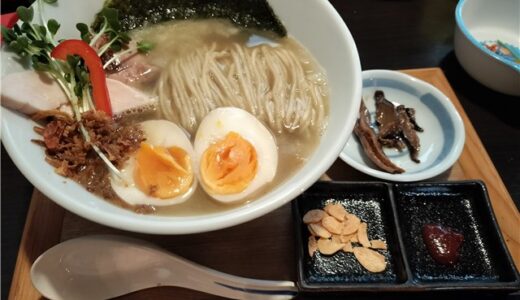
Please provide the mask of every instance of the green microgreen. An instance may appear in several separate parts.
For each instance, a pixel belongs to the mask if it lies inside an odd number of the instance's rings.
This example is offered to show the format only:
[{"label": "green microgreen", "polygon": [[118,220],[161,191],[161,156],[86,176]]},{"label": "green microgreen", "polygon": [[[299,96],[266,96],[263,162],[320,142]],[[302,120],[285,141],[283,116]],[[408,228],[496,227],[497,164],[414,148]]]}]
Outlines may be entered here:
[{"label": "green microgreen", "polygon": [[[56,0],[37,0],[40,24],[33,23],[34,9],[21,6],[16,9],[21,25],[15,24],[12,29],[1,26],[1,34],[8,49],[16,53],[21,57],[27,57],[36,71],[46,72],[56,80],[67,96],[73,111],[74,118],[79,124],[80,130],[86,142],[90,143],[91,139],[81,120],[81,114],[89,110],[95,109],[90,93],[91,85],[88,71],[82,59],[78,56],[68,56],[65,62],[51,58],[51,52],[60,41],[54,39],[60,28],[59,22],[54,19],[45,20],[43,13],[43,2],[50,4],[56,3]],[[109,49],[113,51],[128,47],[130,40],[128,34],[119,31],[121,27],[119,23],[118,12],[114,9],[103,9],[102,14],[104,21],[98,30],[91,31],[87,24],[79,23],[75,26],[80,32],[81,38],[92,46],[102,36],[108,37],[109,41],[98,50],[99,57]],[[119,176],[119,172],[102,151],[95,144],[90,145],[112,172]],[[137,47],[140,52],[139,48],[151,48],[145,44]]]}]

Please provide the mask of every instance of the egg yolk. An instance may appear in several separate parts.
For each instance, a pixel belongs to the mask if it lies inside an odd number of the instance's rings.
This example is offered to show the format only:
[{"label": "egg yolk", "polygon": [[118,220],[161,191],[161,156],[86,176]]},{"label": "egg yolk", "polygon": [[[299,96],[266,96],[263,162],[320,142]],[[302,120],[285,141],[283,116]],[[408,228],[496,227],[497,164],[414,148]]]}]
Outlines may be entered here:
[{"label": "egg yolk", "polygon": [[173,147],[167,148],[159,146],[153,146],[146,143],[142,143],[136,155],[136,166],[134,172],[134,180],[138,188],[147,195],[162,199],[168,199],[186,193],[192,185],[194,178],[191,166],[191,160],[186,151],[178,147]]},{"label": "egg yolk", "polygon": [[256,175],[257,171],[257,154],[255,148],[238,134],[234,132],[230,132],[224,138],[209,146],[202,155],[200,169],[202,181],[211,192],[215,194],[225,195],[239,193],[247,188]]}]

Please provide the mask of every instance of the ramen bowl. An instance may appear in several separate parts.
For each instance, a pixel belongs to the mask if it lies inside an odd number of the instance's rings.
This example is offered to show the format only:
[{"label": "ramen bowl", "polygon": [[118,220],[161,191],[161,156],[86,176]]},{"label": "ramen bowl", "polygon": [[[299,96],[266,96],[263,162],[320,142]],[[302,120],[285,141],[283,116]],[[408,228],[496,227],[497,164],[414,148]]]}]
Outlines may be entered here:
[{"label": "ramen bowl", "polygon": [[[330,91],[328,125],[323,132],[319,145],[303,166],[292,176],[262,196],[241,206],[214,213],[182,216],[152,215],[141,215],[114,205],[107,201],[88,192],[80,185],[55,173],[53,167],[46,163],[43,149],[30,141],[39,138],[33,130],[34,123],[26,116],[2,107],[2,138],[6,149],[17,166],[33,185],[51,199],[64,208],[82,217],[101,224],[129,231],[156,234],[184,234],[211,231],[243,223],[263,215],[283,205],[296,197],[316,181],[333,164],[351,133],[356,119],[361,97],[361,71],[359,58],[353,38],[345,24],[329,2],[309,0],[271,0],[270,4],[291,35],[307,48],[327,74]],[[100,0],[84,1],[62,0],[53,5],[44,7],[46,16],[58,20],[61,24],[60,32],[57,38],[77,38],[78,34],[74,25],[79,22],[90,24],[104,3]],[[2,52],[2,75],[22,70],[23,66],[9,53]]]}]

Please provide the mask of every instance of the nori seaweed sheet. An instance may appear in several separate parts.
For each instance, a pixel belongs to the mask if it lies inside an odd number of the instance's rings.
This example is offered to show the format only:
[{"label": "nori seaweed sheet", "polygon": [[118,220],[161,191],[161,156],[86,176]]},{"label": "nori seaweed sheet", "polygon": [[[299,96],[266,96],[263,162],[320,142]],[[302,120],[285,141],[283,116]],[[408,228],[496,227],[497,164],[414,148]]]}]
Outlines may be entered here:
[{"label": "nori seaweed sheet", "polygon": [[220,18],[227,19],[239,26],[264,31],[271,31],[281,37],[287,36],[287,31],[274,12],[266,0],[108,0],[105,6],[118,9],[122,30],[127,31],[141,27],[148,24],[154,24],[166,21],[173,20],[201,19],[208,18]]}]

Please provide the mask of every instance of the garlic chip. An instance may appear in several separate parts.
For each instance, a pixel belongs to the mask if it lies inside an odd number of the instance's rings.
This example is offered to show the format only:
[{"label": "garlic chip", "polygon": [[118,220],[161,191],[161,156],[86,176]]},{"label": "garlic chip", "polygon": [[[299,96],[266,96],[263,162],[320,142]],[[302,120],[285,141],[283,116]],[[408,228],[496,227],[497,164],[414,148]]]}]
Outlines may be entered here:
[{"label": "garlic chip", "polygon": [[346,243],[342,250],[347,253],[353,253],[353,248],[351,243],[349,242],[347,243]]},{"label": "garlic chip", "polygon": [[348,214],[347,217],[346,222],[344,222],[344,226],[342,230],[342,235],[347,235],[355,233],[358,229],[359,226],[361,222],[359,218],[356,216],[352,214]]},{"label": "garlic chip", "polygon": [[[332,255],[341,250],[346,253],[353,253],[358,262],[367,270],[374,273],[383,272],[386,268],[386,257],[373,249],[387,250],[387,245],[385,241],[377,239],[373,240],[369,240],[368,233],[368,224],[362,221],[356,215],[349,213],[341,203],[330,203],[325,206],[323,210],[319,209],[309,210],[303,217],[303,221],[307,226],[310,233],[308,244],[308,252],[311,257],[318,251],[324,255]],[[360,243],[362,247],[358,247]]]},{"label": "garlic chip", "polygon": [[335,218],[339,221],[343,221],[347,215],[347,212],[343,206],[339,203],[335,203],[335,204],[330,203],[326,205],[324,209],[327,213]]},{"label": "garlic chip", "polygon": [[314,232],[316,236],[324,238],[329,238],[331,237],[331,233],[324,228],[324,227],[319,224],[316,224],[312,223],[314,224],[309,224],[309,228]]},{"label": "garlic chip", "polygon": [[336,234],[340,234],[342,233],[343,225],[333,217],[331,216],[327,216],[322,219],[322,226],[326,229],[331,233]]},{"label": "garlic chip", "polygon": [[319,223],[327,214],[326,212],[320,209],[315,209],[307,212],[303,217],[303,222],[306,224],[315,223]]},{"label": "garlic chip", "polygon": [[383,272],[386,268],[386,264],[385,257],[381,254],[376,251],[367,248],[361,247],[356,247],[352,249],[356,258],[363,267],[369,271],[375,273]]},{"label": "garlic chip", "polygon": [[319,252],[325,255],[332,255],[342,249],[345,245],[346,244],[338,243],[336,242],[331,239],[326,239],[320,238],[317,243]]},{"label": "garlic chip", "polygon": [[370,243],[371,243],[371,247],[370,248],[374,249],[378,249],[387,250],[387,246],[386,242],[385,242],[381,240],[371,240]]},{"label": "garlic chip", "polygon": [[361,223],[359,226],[357,234],[358,240],[361,245],[366,248],[370,248],[371,246],[371,244],[368,238],[367,229],[367,224],[365,223]]},{"label": "garlic chip", "polygon": [[353,238],[357,235],[355,232],[354,234],[346,235],[341,235],[340,238],[341,242],[346,243],[348,243],[352,242]]}]

